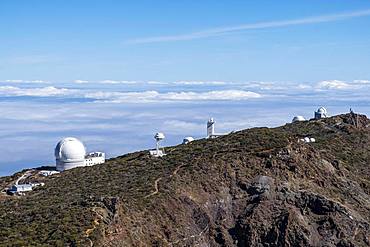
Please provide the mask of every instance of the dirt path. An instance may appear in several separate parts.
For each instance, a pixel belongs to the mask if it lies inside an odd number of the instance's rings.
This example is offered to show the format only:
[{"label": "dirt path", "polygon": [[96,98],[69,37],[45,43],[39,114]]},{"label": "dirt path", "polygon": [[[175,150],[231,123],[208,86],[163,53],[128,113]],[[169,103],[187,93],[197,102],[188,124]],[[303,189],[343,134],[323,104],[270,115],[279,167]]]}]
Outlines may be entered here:
[{"label": "dirt path", "polygon": [[169,176],[172,177],[176,175],[179,170],[179,169],[183,167],[183,165],[180,165],[177,167],[176,168],[173,172],[172,175]]},{"label": "dirt path", "polygon": [[97,225],[99,225],[99,220],[97,219],[96,218],[93,222],[93,227],[86,230],[85,233],[85,234],[88,238],[92,232],[96,229]]},{"label": "dirt path", "polygon": [[[154,192],[153,192],[150,194],[144,197],[145,198],[151,197],[152,196],[158,194],[159,191],[158,184],[160,180],[161,182],[162,178],[161,176],[160,178],[156,179],[154,183],[154,190],[155,188]],[[181,165],[177,167],[176,168],[173,172],[169,177],[171,178],[176,175],[180,168],[184,166],[182,165]]]},{"label": "dirt path", "polygon": [[15,184],[18,185],[20,181],[25,179],[29,177],[30,176],[31,176],[33,170],[28,170],[30,171],[27,171],[20,177],[16,180]]},{"label": "dirt path", "polygon": [[161,179],[162,181],[162,178],[159,178],[155,180],[154,185],[155,191],[148,195],[143,198],[147,198],[152,196],[158,193],[159,191],[158,187],[158,183]]}]

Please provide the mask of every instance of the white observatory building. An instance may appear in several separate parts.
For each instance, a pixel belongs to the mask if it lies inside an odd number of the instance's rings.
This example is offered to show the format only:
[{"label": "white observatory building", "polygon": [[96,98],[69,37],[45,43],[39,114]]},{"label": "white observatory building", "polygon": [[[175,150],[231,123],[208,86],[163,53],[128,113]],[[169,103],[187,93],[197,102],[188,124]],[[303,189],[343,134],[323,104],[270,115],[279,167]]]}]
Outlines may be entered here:
[{"label": "white observatory building", "polygon": [[159,132],[157,133],[156,133],[154,137],[156,141],[156,149],[154,150],[150,150],[150,155],[157,157],[161,157],[165,155],[164,148],[162,151],[160,148],[159,142],[163,140],[164,138],[165,140],[165,135],[163,133]]},{"label": "white observatory building", "polygon": [[214,138],[225,135],[227,134],[219,133],[215,133],[215,122],[213,118],[210,118],[207,123],[207,138]]},{"label": "white observatory building", "polygon": [[214,136],[215,132],[215,122],[213,118],[210,118],[207,123],[207,138],[212,138]]},{"label": "white observatory building", "polygon": [[327,108],[321,107],[316,111],[314,113],[314,118],[316,119],[320,119],[329,117],[328,113],[326,109]]},{"label": "white observatory building", "polygon": [[63,139],[57,144],[55,148],[56,168],[57,171],[62,171],[70,169],[77,167],[90,166],[103,163],[105,162],[105,153],[99,152],[90,153],[86,155],[86,151],[85,147],[82,142],[77,139],[73,137],[68,137]]},{"label": "white observatory building", "polygon": [[194,138],[190,136],[186,137],[183,139],[182,145],[183,144],[187,144],[194,141]]},{"label": "white observatory building", "polygon": [[305,121],[305,118],[302,116],[296,116],[292,119],[292,123]]}]

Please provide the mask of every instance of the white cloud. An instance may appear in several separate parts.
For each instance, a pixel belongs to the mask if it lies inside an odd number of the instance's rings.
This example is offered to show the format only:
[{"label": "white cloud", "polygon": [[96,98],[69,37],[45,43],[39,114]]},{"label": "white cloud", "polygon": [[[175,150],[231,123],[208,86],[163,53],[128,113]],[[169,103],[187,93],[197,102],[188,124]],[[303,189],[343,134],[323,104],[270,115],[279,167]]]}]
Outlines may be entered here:
[{"label": "white cloud", "polygon": [[7,96],[30,96],[41,97],[56,96],[67,95],[72,93],[73,91],[68,89],[52,87],[34,88],[21,88],[10,86],[0,86],[0,95]]},{"label": "white cloud", "polygon": [[305,84],[299,84],[297,87],[297,89],[302,89],[302,90],[306,89],[310,89],[313,87],[311,85]]},{"label": "white cloud", "polygon": [[119,81],[111,80],[102,80],[104,81],[100,81],[100,83],[107,84],[116,84],[121,83]]},{"label": "white cloud", "polygon": [[80,97],[94,99],[99,102],[121,103],[126,102],[141,103],[145,102],[184,101],[222,101],[245,100],[263,97],[259,94],[251,91],[235,90],[225,90],[201,92],[168,92],[162,93],[155,91],[124,92],[106,91],[97,91],[86,89],[70,89],[53,87],[33,88],[22,88],[11,86],[0,86],[0,96],[23,96],[44,97],[61,96],[77,98]]},{"label": "white cloud", "polygon": [[354,83],[361,84],[370,84],[370,80],[354,80]]},{"label": "white cloud", "polygon": [[89,83],[89,81],[85,80],[74,80],[74,83],[80,84]]},{"label": "white cloud", "polygon": [[338,80],[325,80],[327,81],[322,81],[317,84],[316,88],[319,89],[346,89],[351,87],[351,85],[346,82]]},{"label": "white cloud", "polygon": [[95,99],[99,101],[109,102],[113,103],[130,102],[137,102],[148,101],[156,98],[159,94],[159,93],[155,91],[133,92],[110,92],[98,91],[96,92],[90,92],[85,94],[85,97]]},{"label": "white cloud", "polygon": [[22,83],[25,81],[21,80],[5,80],[5,82],[12,83]]},{"label": "white cloud", "polygon": [[195,92],[174,92],[160,93],[156,91],[132,92],[92,92],[84,95],[85,97],[100,100],[107,102],[115,103],[132,102],[150,102],[161,101],[159,102],[168,101],[218,101],[222,100],[226,101],[237,100],[244,100],[263,97],[259,94],[254,92],[238,90],[219,90],[221,91]]},{"label": "white cloud", "polygon": [[217,81],[177,81],[173,82],[174,84],[185,85],[221,85],[232,84],[231,82]]},{"label": "white cloud", "polygon": [[51,83],[49,81],[37,80],[31,80],[33,81],[29,81],[27,82],[34,83]]},{"label": "white cloud", "polygon": [[224,85],[237,84],[239,83],[220,81],[188,81],[182,80],[180,81],[167,82],[157,81],[148,81],[146,82],[147,84],[160,85],[174,84],[175,85],[190,85],[188,86],[197,85]]},{"label": "white cloud", "polygon": [[343,13],[326,15],[297,19],[289,20],[275,21],[254,23],[246,24],[237,26],[225,27],[210,29],[186,34],[169,36],[163,36],[143,38],[129,40],[127,43],[131,43],[135,44],[146,43],[165,42],[174,41],[182,41],[198,39],[206,38],[211,37],[222,36],[234,33],[240,31],[260,29],[276,28],[290,26],[294,26],[337,21],[370,15],[370,8],[365,10]]},{"label": "white cloud", "polygon": [[211,91],[202,93],[188,92],[179,92],[181,93],[173,92],[163,94],[161,98],[165,99],[174,100],[242,100],[254,98],[259,98],[262,96],[259,94],[254,92],[238,90],[221,90],[217,91]]},{"label": "white cloud", "polygon": [[167,82],[155,81],[147,81],[147,84],[154,85],[167,85],[168,83]]},{"label": "white cloud", "polygon": [[279,81],[253,81],[249,82],[232,84],[233,85],[242,85],[244,89],[245,88],[255,88],[260,90],[273,91],[285,91],[288,89],[296,89],[297,87],[297,83],[290,82],[284,81],[285,82]]},{"label": "white cloud", "polygon": [[39,80],[25,80],[14,79],[10,80],[6,80],[3,82],[10,83],[37,83],[35,84],[40,83],[38,84],[50,83],[49,81]]},{"label": "white cloud", "polygon": [[100,83],[105,84],[135,84],[138,82],[136,81],[117,80],[102,80],[104,81],[100,81]]}]

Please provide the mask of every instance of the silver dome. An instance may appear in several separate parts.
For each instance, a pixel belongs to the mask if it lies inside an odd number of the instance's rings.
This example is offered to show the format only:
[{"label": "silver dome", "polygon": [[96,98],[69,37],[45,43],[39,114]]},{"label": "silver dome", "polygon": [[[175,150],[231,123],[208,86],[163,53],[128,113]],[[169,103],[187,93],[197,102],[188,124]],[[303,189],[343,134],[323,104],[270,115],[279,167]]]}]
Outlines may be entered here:
[{"label": "silver dome", "polygon": [[86,151],[84,146],[82,142],[75,138],[71,137],[68,137],[63,139],[56,145],[55,150],[55,154],[57,170],[61,171],[69,169],[80,166],[84,166],[84,162],[86,154]]}]

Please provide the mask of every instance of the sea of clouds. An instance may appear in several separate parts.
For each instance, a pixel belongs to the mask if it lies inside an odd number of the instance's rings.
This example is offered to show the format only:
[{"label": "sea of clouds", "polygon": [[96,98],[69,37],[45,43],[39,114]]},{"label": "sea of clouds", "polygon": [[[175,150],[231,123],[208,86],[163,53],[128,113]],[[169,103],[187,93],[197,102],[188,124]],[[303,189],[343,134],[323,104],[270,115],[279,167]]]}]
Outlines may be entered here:
[{"label": "sea of clouds", "polygon": [[24,168],[34,167],[42,165],[54,164],[53,150],[57,142],[64,137],[73,136],[82,140],[89,151],[106,151],[108,158],[135,151],[154,147],[153,135],[159,131],[166,133],[165,145],[175,145],[180,143],[185,135],[204,139],[206,131],[206,120],[211,117],[215,118],[217,132],[226,132],[260,126],[279,126],[291,121],[294,115],[302,115],[307,118],[312,117],[315,109],[322,105],[326,106],[331,115],[348,112],[350,107],[359,113],[370,114],[370,80],[359,79],[354,81],[327,80],[316,82],[237,82],[211,81],[177,81],[173,82],[108,80],[97,81],[77,80],[70,82],[54,82],[39,80],[0,80],[0,148],[2,155],[0,162],[0,176],[7,175]]}]

